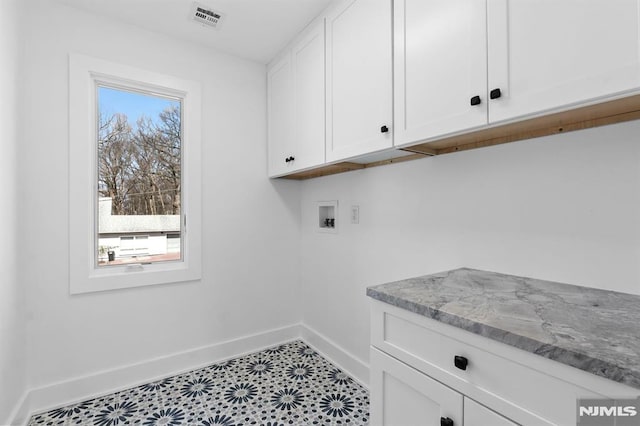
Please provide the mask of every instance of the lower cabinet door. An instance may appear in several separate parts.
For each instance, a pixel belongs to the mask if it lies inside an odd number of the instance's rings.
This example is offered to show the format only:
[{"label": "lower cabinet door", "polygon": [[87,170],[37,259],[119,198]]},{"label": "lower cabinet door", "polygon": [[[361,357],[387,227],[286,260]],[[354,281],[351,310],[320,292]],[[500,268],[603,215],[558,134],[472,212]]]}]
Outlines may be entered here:
[{"label": "lower cabinet door", "polygon": [[517,426],[517,424],[481,405],[470,399],[465,397],[464,400],[464,426]]},{"label": "lower cabinet door", "polygon": [[442,426],[463,426],[463,395],[449,388],[403,363],[387,355],[371,346],[370,370],[371,374],[371,426]]}]

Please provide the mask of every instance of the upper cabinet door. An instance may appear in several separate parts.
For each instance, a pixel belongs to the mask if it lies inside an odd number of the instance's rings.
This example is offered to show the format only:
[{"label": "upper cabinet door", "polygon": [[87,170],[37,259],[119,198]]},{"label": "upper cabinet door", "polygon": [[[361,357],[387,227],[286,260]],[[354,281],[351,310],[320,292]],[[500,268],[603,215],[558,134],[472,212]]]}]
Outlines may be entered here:
[{"label": "upper cabinet door", "polygon": [[500,89],[500,97],[492,100],[489,107],[489,121],[494,122],[557,108],[568,108],[575,104],[626,91],[640,86],[639,0],[488,0],[488,12],[489,90],[498,95],[496,89]]},{"label": "upper cabinet door", "polygon": [[292,168],[296,170],[323,164],[325,159],[325,38],[324,19],[319,24],[315,25],[297,42],[293,45],[292,52],[293,75],[294,81],[294,120],[291,124],[294,128],[294,149],[291,155],[294,159],[290,161]]},{"label": "upper cabinet door", "polygon": [[486,0],[395,0],[394,5],[394,67],[395,145],[401,145],[487,124],[487,104]]},{"label": "upper cabinet door", "polygon": [[392,8],[390,0],[345,0],[328,13],[326,20],[327,42],[326,70],[327,76],[326,105],[326,157],[327,161],[334,161],[387,148],[393,146],[392,131]]},{"label": "upper cabinet door", "polygon": [[293,77],[290,51],[284,55],[270,66],[267,73],[268,107],[268,162],[269,176],[274,176],[285,173],[290,169],[291,162],[286,160],[292,155],[293,147]]},{"label": "upper cabinet door", "polygon": [[273,177],[283,175],[307,168],[324,164],[325,148],[325,36],[324,18],[304,31],[281,56],[269,66],[267,74],[268,90],[268,136],[269,158],[269,175]]}]

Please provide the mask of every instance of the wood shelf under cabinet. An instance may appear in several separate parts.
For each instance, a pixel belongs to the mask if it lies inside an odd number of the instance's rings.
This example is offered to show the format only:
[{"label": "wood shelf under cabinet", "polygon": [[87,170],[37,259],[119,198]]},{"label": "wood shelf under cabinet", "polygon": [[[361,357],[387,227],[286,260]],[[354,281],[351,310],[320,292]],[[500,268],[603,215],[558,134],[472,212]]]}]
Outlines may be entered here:
[{"label": "wood shelf under cabinet", "polygon": [[432,156],[452,153],[545,136],[563,133],[640,119],[640,94],[560,112],[553,113],[516,122],[509,123],[473,131],[466,133],[423,142],[400,148],[400,150],[413,153],[413,155],[368,163],[344,162],[321,166],[308,170],[290,174],[282,177],[286,179],[302,180],[411,160]]}]

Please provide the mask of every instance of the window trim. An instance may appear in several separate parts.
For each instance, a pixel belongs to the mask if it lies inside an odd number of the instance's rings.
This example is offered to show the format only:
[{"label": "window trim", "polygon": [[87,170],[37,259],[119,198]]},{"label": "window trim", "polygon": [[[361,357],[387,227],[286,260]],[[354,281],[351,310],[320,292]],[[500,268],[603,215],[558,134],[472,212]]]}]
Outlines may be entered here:
[{"label": "window trim", "polygon": [[[69,54],[69,261],[70,293],[74,294],[198,280],[201,275],[201,88],[198,82],[145,70],[79,54]],[[97,88],[99,84],[147,93],[180,98],[182,102],[183,133],[182,150],[182,195],[181,216],[182,260],[178,261],[120,266],[100,267],[96,264],[97,208],[97,143],[88,143],[97,140]]]}]

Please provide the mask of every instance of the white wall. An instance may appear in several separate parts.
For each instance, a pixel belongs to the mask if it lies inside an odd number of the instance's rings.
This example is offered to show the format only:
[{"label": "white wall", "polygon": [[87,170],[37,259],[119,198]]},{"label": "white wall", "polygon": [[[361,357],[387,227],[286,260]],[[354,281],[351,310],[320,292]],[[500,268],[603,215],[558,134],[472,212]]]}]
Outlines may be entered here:
[{"label": "white wall", "polygon": [[[42,0],[34,0],[27,37],[25,84],[26,121],[24,143],[20,144],[22,208],[24,246],[19,263],[24,272],[29,315],[28,334],[28,387],[35,388],[243,336],[297,323],[301,315],[298,306],[297,254],[299,247],[299,184],[266,179],[266,82],[264,66],[222,54]],[[70,296],[68,285],[68,217],[68,55],[69,51],[92,55],[111,61],[203,82],[203,280],[197,282]]]},{"label": "white wall", "polygon": [[[27,388],[36,388],[298,322],[300,318],[364,362],[368,359],[368,307],[365,289],[368,285],[464,266],[640,294],[640,164],[639,123],[631,123],[461,153],[311,180],[303,183],[266,179],[266,98],[264,66],[234,58],[42,0],[28,0],[33,7],[26,36],[24,81],[24,129],[18,149],[20,197],[6,184],[8,205],[18,197],[20,247],[17,262],[15,255],[16,235],[8,231],[0,260],[6,285],[0,286],[0,372],[0,422],[24,389],[25,358]],[[203,139],[203,281],[73,296],[68,295],[68,192],[68,77],[67,54],[71,51],[203,82]],[[15,182],[16,112],[13,80],[18,69],[4,59],[17,56],[14,25],[0,21],[3,102],[0,123],[4,135],[0,171],[5,182]],[[340,200],[339,234],[315,233],[317,201]],[[360,225],[348,224],[349,205],[360,205]],[[2,208],[0,224],[16,224],[16,211]],[[1,3],[0,18],[11,17],[17,0]],[[26,288],[27,327],[24,331],[21,288]],[[21,271],[17,286],[15,262]]]},{"label": "white wall", "polygon": [[[431,158],[306,181],[302,187],[302,255],[301,272],[305,323],[331,338],[345,349],[367,362],[369,336],[367,286],[459,267],[468,267],[640,294],[640,121]],[[334,199],[340,202],[340,231],[338,235],[315,233],[317,201]],[[349,207],[360,205],[360,225],[349,224]]]},{"label": "white wall", "polygon": [[18,281],[17,256],[17,228],[18,224],[17,209],[17,149],[19,138],[19,79],[22,41],[19,29],[21,14],[19,8],[20,0],[8,0],[0,2],[0,80],[0,92],[2,96],[0,103],[0,180],[2,184],[2,193],[0,205],[0,224],[2,224],[2,244],[0,244],[0,414],[0,424],[8,423],[10,414],[25,390],[25,333],[24,310],[24,290]]}]

